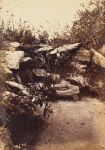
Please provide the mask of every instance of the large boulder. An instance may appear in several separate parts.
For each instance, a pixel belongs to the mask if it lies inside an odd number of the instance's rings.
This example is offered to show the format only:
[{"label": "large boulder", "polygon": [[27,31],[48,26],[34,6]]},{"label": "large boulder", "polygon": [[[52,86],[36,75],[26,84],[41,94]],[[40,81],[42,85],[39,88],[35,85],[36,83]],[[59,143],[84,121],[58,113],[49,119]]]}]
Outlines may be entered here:
[{"label": "large boulder", "polygon": [[6,51],[5,57],[5,61],[6,63],[5,64],[7,68],[12,69],[19,69],[20,59],[21,61],[22,57],[24,57],[24,51],[13,51],[15,52],[10,51]]},{"label": "large boulder", "polygon": [[1,50],[0,53],[0,73],[2,74],[3,78],[7,79],[8,78],[11,80],[13,78],[13,74],[11,70],[8,68],[7,69],[8,62],[6,60],[6,50],[4,51],[5,50]]},{"label": "large boulder", "polygon": [[24,57],[24,51],[6,51],[5,54],[5,61],[4,68],[6,75],[7,73],[7,78],[12,81],[17,81],[15,82],[21,83],[21,81],[20,77],[18,73],[19,73],[21,59]]}]

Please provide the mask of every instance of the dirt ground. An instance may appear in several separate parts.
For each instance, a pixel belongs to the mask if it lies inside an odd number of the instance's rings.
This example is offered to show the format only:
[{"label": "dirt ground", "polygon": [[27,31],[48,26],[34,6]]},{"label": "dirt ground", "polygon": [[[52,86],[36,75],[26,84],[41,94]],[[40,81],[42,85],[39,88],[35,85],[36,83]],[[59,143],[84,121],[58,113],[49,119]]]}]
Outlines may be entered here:
[{"label": "dirt ground", "polygon": [[[105,103],[98,100],[99,99],[89,97],[85,97],[80,101],[75,101],[77,102],[71,101],[58,101],[57,103],[53,103],[53,114],[50,114],[50,117],[41,122],[38,126],[40,126],[38,129],[38,134],[35,139],[34,136],[32,140],[32,136],[36,132],[32,131],[30,135],[28,135],[29,141],[33,140],[33,144],[32,145],[30,144],[26,146],[27,148],[21,150],[104,150],[105,148]],[[2,146],[0,150],[5,150]],[[2,143],[1,141],[0,146]]]},{"label": "dirt ground", "polygon": [[89,97],[85,97],[80,101],[75,102],[71,101],[72,102],[66,101],[59,101],[58,103],[54,103],[53,105],[53,109],[54,113],[50,115],[50,116],[47,120],[47,125],[41,133],[38,141],[34,148],[36,150],[85,150],[101,150],[105,149],[105,104],[97,99]]}]

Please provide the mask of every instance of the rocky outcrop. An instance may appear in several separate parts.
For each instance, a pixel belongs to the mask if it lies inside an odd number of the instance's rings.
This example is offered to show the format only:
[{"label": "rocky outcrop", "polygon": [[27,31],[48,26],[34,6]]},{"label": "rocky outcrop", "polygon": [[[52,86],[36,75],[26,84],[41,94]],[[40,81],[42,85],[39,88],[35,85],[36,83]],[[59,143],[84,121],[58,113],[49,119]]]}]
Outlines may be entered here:
[{"label": "rocky outcrop", "polygon": [[[86,87],[86,86],[90,87],[89,84],[85,84],[85,77],[89,63],[90,63],[91,57],[90,51],[87,50],[80,47],[81,45],[80,43],[70,44],[68,44],[55,48],[51,46],[43,45],[28,45],[30,44],[23,45],[19,45],[18,42],[16,47],[16,43],[12,43],[10,44],[19,50],[17,51],[7,51],[6,54],[6,59],[9,63],[8,62],[7,68],[11,71],[13,75],[12,79],[9,80],[11,81],[6,81],[6,84],[19,89],[23,94],[28,95],[29,95],[24,87],[25,86],[26,88],[28,84],[40,83],[40,82],[46,85],[56,91],[56,95],[64,97],[65,96],[70,96],[77,95],[80,93],[80,89]],[[66,68],[66,74],[70,72],[70,76],[65,77],[61,77],[61,73],[62,75],[64,70],[64,73]],[[61,61],[61,56],[64,56],[63,61]],[[69,68],[64,67],[66,62],[66,66]],[[62,71],[60,71],[60,66],[62,69]],[[65,60],[66,56],[68,58]]]}]

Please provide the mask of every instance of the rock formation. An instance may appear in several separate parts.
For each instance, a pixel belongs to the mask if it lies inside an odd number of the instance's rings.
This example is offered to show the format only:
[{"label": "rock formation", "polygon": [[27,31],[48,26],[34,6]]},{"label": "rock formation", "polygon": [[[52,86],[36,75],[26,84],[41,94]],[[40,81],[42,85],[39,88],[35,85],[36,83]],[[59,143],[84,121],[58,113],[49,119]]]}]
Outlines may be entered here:
[{"label": "rock formation", "polygon": [[[29,44],[24,45],[20,45],[20,44],[16,42],[13,42],[9,44],[14,47],[15,51],[6,51],[6,61],[8,62],[6,66],[12,73],[12,77],[8,79],[10,81],[6,81],[6,84],[13,87],[18,88],[23,94],[28,95],[30,95],[29,94],[26,89],[28,84],[38,83],[42,83],[46,85],[50,88],[54,90],[55,90],[56,96],[60,96],[63,97],[67,96],[70,97],[75,95],[79,95],[81,91],[81,89],[88,87],[92,90],[92,86],[89,83],[85,81],[88,68],[88,67],[91,62],[91,55],[90,51],[83,48],[80,43],[71,44],[67,44],[56,48],[50,46],[44,45],[27,45]],[[95,53],[94,50],[90,50],[94,53]]]}]

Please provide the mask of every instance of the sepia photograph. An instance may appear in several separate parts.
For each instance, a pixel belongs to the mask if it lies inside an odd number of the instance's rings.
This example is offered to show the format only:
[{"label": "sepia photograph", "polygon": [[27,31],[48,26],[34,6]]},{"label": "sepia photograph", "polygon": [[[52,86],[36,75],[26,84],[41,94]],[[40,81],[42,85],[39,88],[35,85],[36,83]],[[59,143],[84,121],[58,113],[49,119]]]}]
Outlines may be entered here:
[{"label": "sepia photograph", "polygon": [[0,0],[0,150],[105,150],[105,70],[105,0],[25,0]]}]

